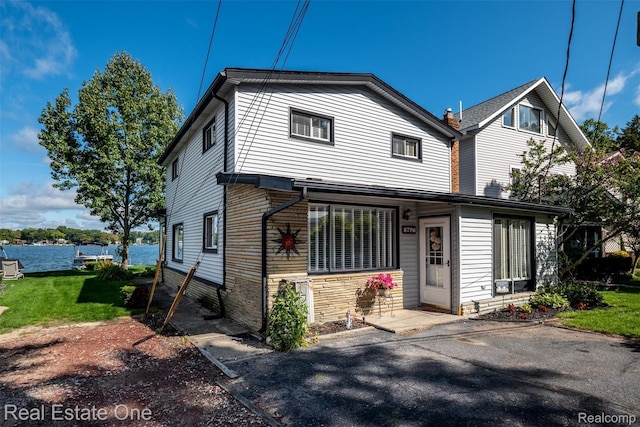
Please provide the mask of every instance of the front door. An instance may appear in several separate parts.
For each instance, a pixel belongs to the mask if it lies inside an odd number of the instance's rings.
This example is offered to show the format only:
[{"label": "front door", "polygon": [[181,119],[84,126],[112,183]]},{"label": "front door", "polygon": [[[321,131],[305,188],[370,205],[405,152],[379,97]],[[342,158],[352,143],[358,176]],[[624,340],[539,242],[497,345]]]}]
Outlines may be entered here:
[{"label": "front door", "polygon": [[450,217],[436,217],[434,218],[424,218],[419,221],[420,239],[420,297],[421,303],[427,304],[447,309],[451,309],[451,280],[450,241]]}]

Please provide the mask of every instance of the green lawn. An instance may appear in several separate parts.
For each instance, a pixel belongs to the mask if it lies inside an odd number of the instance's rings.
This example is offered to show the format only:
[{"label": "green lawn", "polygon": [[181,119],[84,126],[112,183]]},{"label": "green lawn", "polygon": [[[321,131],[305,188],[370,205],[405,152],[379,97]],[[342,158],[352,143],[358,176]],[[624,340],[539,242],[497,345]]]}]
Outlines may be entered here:
[{"label": "green lawn", "polygon": [[26,274],[24,279],[4,281],[5,288],[0,295],[0,305],[9,307],[0,317],[0,333],[4,333],[16,328],[29,325],[46,325],[52,323],[98,321],[107,320],[138,313],[142,310],[132,310],[124,307],[118,290],[128,282],[102,281],[96,277],[98,271],[60,271],[52,272]]},{"label": "green lawn", "polygon": [[561,320],[564,325],[609,334],[621,335],[630,338],[640,338],[640,287],[636,286],[622,286],[615,290],[610,290],[602,291],[605,301],[610,307],[591,310],[575,311],[558,314]]}]

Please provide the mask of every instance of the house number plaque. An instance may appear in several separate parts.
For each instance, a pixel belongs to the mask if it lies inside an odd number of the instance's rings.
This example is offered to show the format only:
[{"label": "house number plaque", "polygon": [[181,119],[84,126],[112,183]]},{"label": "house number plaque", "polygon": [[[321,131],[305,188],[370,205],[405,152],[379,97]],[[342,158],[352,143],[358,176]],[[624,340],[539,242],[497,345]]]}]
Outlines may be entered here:
[{"label": "house number plaque", "polygon": [[417,232],[417,227],[415,226],[402,226],[402,233],[405,234],[416,234]]}]

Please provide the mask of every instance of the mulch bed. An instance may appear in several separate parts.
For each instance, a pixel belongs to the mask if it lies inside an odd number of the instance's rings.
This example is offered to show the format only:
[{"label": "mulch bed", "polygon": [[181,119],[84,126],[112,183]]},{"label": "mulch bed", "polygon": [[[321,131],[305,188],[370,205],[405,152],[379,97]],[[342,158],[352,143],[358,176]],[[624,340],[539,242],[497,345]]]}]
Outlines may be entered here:
[{"label": "mulch bed", "polygon": [[336,321],[323,323],[315,323],[309,326],[309,336],[321,335],[325,335],[335,333],[363,328],[369,326],[360,319],[352,319],[351,327],[348,328],[345,320]]},{"label": "mulch bed", "polygon": [[510,308],[506,308],[492,312],[479,315],[478,318],[485,320],[508,321],[538,321],[547,320],[555,318],[558,313],[566,310],[549,308],[545,310],[534,309],[529,313],[524,312],[520,307]]}]

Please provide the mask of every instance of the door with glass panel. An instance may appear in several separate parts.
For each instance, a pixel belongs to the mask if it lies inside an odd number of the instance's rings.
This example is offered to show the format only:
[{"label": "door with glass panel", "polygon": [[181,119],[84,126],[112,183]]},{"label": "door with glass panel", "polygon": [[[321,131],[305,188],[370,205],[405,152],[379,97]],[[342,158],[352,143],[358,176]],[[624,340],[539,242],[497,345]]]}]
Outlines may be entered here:
[{"label": "door with glass panel", "polygon": [[444,217],[420,219],[420,302],[446,309],[451,309],[451,272],[450,249],[450,217]]}]

